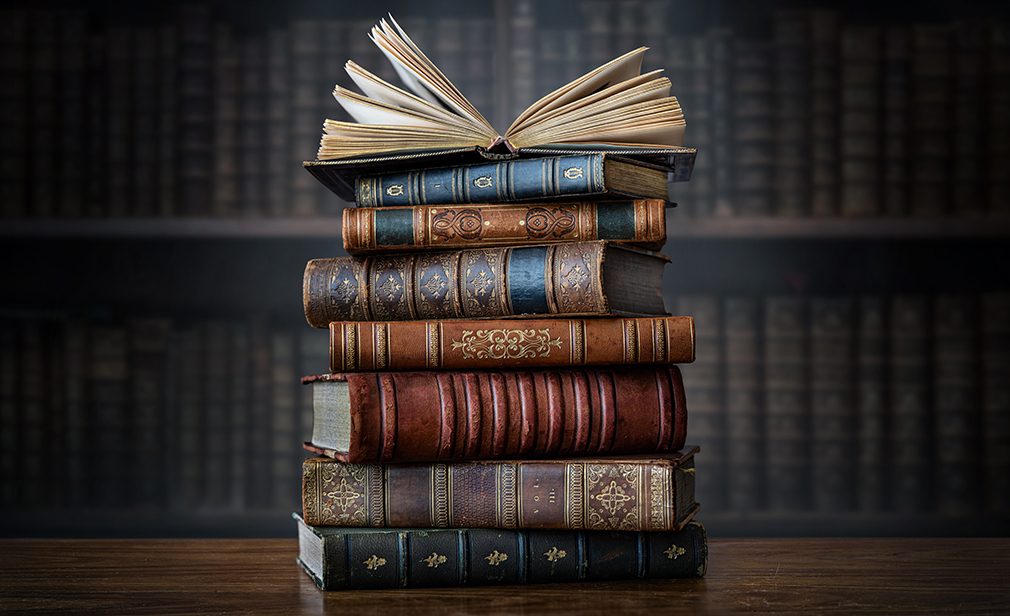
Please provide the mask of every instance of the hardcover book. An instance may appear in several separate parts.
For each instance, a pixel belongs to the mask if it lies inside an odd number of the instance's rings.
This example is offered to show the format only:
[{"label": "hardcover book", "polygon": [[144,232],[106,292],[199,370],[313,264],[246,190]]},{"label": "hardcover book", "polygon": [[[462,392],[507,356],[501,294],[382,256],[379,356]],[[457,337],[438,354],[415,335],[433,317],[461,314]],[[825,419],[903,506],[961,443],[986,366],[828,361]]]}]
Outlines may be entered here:
[{"label": "hardcover book", "polygon": [[303,464],[303,519],[312,526],[443,528],[521,528],[647,531],[677,531],[691,520],[699,507],[694,498],[694,447],[682,452],[654,457],[624,457],[531,461],[516,461],[407,465],[346,464],[325,457],[309,458]]},{"label": "hardcover book", "polygon": [[666,241],[665,202],[661,200],[638,200],[634,201],[600,203],[593,201],[564,203],[550,202],[515,205],[498,205],[480,204],[438,207],[429,206],[374,208],[344,208],[342,216],[342,234],[344,249],[352,255],[398,251],[450,248],[484,247],[596,240],[606,240],[631,244],[648,249],[659,249]]},{"label": "hardcover book", "polygon": [[496,317],[520,315],[665,315],[662,293],[662,272],[667,257],[600,242],[497,248],[359,258],[343,257],[308,261],[303,278],[303,302],[306,319],[312,327],[326,328],[332,321],[399,320]]},{"label": "hardcover book", "polygon": [[651,368],[470,372],[413,372],[328,375],[303,379],[313,389],[314,414],[312,444],[331,457],[350,462],[397,462],[575,455],[629,454],[679,450],[684,444],[687,418],[683,381],[676,365]]},{"label": "hardcover book", "polygon": [[694,360],[694,320],[690,317],[648,317],[640,318],[466,320],[462,319],[417,321],[365,322],[330,322],[330,371],[335,372],[379,370],[464,369],[519,367],[523,368],[633,364],[661,364],[688,363]]},{"label": "hardcover book", "polygon": [[693,521],[678,532],[589,532],[578,530],[509,530],[472,528],[454,529],[364,529],[315,527],[307,524],[295,513],[298,526],[299,563],[321,590],[332,590],[506,584],[520,584],[639,579],[701,578],[706,572],[708,556],[705,528]]}]

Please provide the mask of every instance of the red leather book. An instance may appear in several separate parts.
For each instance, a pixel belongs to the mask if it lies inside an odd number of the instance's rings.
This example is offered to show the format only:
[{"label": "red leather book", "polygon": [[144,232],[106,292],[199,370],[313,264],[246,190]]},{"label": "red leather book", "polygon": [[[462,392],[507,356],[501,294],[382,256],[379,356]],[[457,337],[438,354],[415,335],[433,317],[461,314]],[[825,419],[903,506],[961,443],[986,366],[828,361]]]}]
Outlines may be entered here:
[{"label": "red leather book", "polygon": [[303,464],[303,519],[312,526],[366,527],[487,528],[538,528],[639,531],[677,531],[693,518],[698,507],[694,499],[694,447],[686,451],[663,456],[405,465],[347,464],[324,457],[306,459]]},{"label": "red leather book", "polygon": [[330,371],[337,372],[384,370],[466,369],[515,367],[527,368],[593,365],[688,363],[694,360],[694,326],[692,317],[646,317],[640,318],[556,319],[446,320],[374,322],[334,322],[330,324]]},{"label": "red leather book", "polygon": [[352,373],[307,377],[302,381],[313,387],[314,413],[312,444],[331,456],[345,462],[401,462],[519,458],[548,456],[633,454],[678,451],[685,442],[687,415],[683,381],[676,365],[650,367],[550,370]]}]

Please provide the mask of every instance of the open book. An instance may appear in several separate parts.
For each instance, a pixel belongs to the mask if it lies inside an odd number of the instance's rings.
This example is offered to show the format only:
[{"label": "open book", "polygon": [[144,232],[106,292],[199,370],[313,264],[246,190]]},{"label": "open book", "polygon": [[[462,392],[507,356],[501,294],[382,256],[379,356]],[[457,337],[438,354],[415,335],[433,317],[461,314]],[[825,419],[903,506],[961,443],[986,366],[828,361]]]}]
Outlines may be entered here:
[{"label": "open book", "polygon": [[677,98],[670,95],[671,83],[659,70],[641,74],[645,46],[631,51],[589,72],[537,101],[520,114],[504,133],[499,133],[441,72],[390,16],[373,27],[369,36],[394,67],[406,90],[396,87],[349,60],[344,67],[363,95],[336,85],[332,95],[356,122],[326,120],[317,159],[330,160],[400,151],[473,147],[514,150],[550,144],[598,144],[644,148],[681,146],[686,123]]}]

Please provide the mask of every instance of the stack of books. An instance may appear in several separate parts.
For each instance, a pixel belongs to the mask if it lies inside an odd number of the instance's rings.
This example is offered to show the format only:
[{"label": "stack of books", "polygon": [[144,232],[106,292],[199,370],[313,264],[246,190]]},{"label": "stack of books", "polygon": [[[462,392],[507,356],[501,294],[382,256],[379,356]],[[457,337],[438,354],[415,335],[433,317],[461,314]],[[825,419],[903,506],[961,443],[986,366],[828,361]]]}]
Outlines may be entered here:
[{"label": "stack of books", "polygon": [[535,103],[500,137],[392,20],[372,28],[371,36],[412,92],[394,87],[351,62],[345,67],[366,96],[337,87],[333,94],[357,122],[326,121],[318,159],[305,165],[323,183],[359,206],[343,212],[343,243],[351,257],[312,260],[302,281],[305,315],[310,326],[330,329],[330,373],[303,379],[313,391],[313,433],[303,471],[299,561],[321,589],[701,577],[707,565],[706,535],[696,516],[694,457],[698,449],[685,446],[687,416],[683,380],[676,364],[694,360],[694,320],[667,316],[661,290],[666,257],[649,251],[664,245],[667,178],[688,179],[695,152],[682,146],[684,120],[668,80],[655,73],[640,74],[644,47],[609,62]]}]

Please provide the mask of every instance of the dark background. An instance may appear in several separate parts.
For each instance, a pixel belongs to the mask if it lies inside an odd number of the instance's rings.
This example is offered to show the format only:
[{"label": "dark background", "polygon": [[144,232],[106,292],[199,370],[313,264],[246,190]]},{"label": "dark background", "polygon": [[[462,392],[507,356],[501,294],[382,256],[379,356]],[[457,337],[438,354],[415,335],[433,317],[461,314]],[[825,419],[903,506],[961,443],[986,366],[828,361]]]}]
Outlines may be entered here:
[{"label": "dark background", "polygon": [[388,9],[449,77],[499,128],[543,93],[640,44],[650,45],[646,68],[666,67],[688,119],[687,143],[700,149],[692,183],[671,186],[666,297],[670,312],[697,317],[698,362],[684,368],[691,414],[689,441],[702,445],[697,481],[703,519],[713,535],[1007,534],[1010,526],[1010,31],[1006,2],[846,3],[624,1],[444,2],[213,2],[209,4],[13,2],[0,11],[0,124],[0,259],[0,533],[11,535],[291,535],[309,412],[297,377],[326,369],[326,332],[309,330],[301,316],[301,274],[306,259],[340,254],[340,203],[299,167],[315,154],[323,117],[341,117],[329,93],[348,57],[389,79],[392,71],[365,35]]}]

